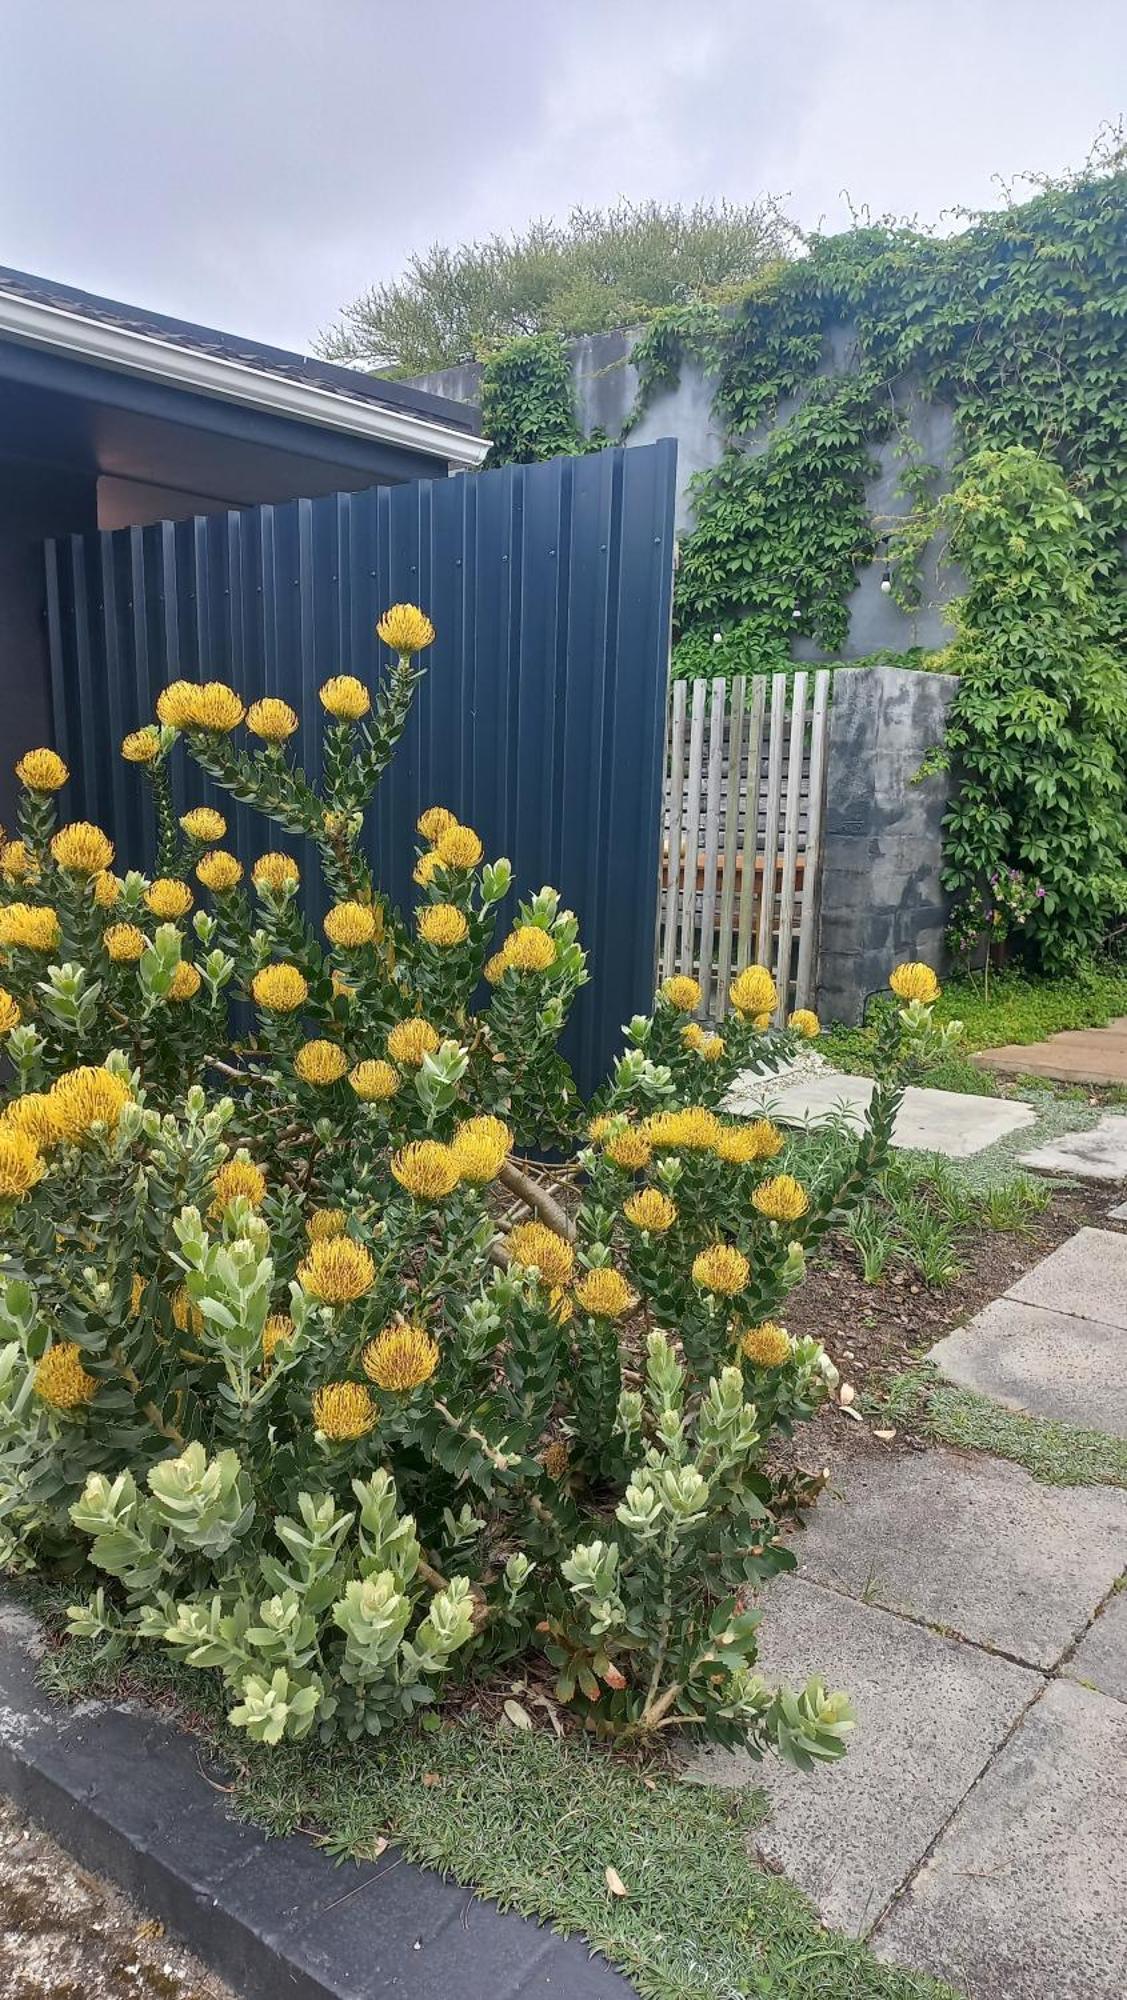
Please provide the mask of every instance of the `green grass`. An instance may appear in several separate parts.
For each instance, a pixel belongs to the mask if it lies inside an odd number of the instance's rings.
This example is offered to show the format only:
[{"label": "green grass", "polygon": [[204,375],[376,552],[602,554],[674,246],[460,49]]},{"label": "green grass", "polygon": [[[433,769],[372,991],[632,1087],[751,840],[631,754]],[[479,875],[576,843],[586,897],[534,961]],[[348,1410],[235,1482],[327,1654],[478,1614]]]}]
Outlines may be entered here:
[{"label": "green grass", "polygon": [[[753,1839],[766,1814],[761,1791],[728,1792],[680,1782],[663,1768],[643,1769],[582,1738],[558,1740],[544,1724],[528,1732],[468,1717],[401,1734],[386,1745],[334,1751],[293,1745],[262,1752],[226,1731],[217,1699],[217,1676],[190,1671],[146,1652],[128,1686],[179,1701],[235,1770],[230,1806],[277,1834],[315,1829],[335,1855],[373,1856],[388,1836],[410,1857],[565,1933],[579,1932],[625,1974],[649,2000],[951,2000],[948,1988],[877,1962],[863,1944],[822,1928],[809,1902],[792,1884],[755,1864]],[[42,1674],[53,1691],[78,1700],[122,1691],[84,1644],[48,1654]],[[628,1894],[611,1895],[604,1872],[615,1869]]]},{"label": "green grass", "polygon": [[1127,1012],[1127,970],[1089,969],[1059,980],[1032,980],[1010,971],[991,978],[988,998],[984,997],[981,977],[957,979],[947,985],[936,1008],[936,1021],[962,1020],[969,1051],[1011,1044],[1033,1043],[1061,1030],[1102,1026]]},{"label": "green grass", "polygon": [[975,1392],[942,1383],[929,1364],[920,1364],[893,1379],[880,1401],[871,1403],[871,1411],[882,1425],[912,1427],[945,1444],[983,1451],[1016,1462],[1043,1484],[1061,1486],[1104,1484],[1127,1488],[1127,1441],[1097,1432],[1014,1412]]}]

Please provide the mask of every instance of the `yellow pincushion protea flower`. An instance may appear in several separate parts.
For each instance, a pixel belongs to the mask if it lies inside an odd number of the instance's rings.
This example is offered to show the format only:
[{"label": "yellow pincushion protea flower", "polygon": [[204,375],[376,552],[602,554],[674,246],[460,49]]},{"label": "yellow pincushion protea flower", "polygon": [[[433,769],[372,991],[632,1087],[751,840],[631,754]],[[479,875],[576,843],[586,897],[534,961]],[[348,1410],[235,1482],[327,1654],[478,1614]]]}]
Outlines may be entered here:
[{"label": "yellow pincushion protea flower", "polygon": [[56,1344],[45,1353],[37,1364],[33,1376],[33,1390],[40,1399],[56,1409],[71,1410],[81,1407],[91,1400],[98,1386],[97,1380],[83,1367],[80,1348],[74,1342],[66,1341]]},{"label": "yellow pincushion protea flower", "polygon": [[53,749],[42,748],[29,751],[15,765],[16,777],[26,790],[41,793],[54,793],[63,787],[69,778],[69,771],[65,762]]},{"label": "yellow pincushion protea flower", "polygon": [[618,1167],[627,1171],[635,1171],[647,1167],[652,1157],[652,1146],[645,1130],[639,1127],[628,1127],[608,1137],[604,1144],[604,1156]]},{"label": "yellow pincushion protea flower", "polygon": [[30,1136],[5,1120],[0,1122],[0,1202],[21,1201],[42,1178],[46,1170],[46,1165],[38,1148]]},{"label": "yellow pincushion protea flower", "polygon": [[483,975],[486,981],[492,986],[498,985],[510,968],[508,960],[502,950],[488,957],[483,968]]},{"label": "yellow pincushion protea flower", "polygon": [[79,1141],[96,1126],[103,1126],[112,1131],[116,1129],[122,1112],[132,1098],[128,1085],[119,1077],[102,1066],[80,1066],[61,1075],[54,1083],[49,1094],[55,1109],[61,1135],[70,1141]]},{"label": "yellow pincushion protea flower", "polygon": [[716,1114],[701,1106],[690,1106],[677,1110],[666,1110],[655,1113],[647,1120],[646,1130],[653,1150],[688,1151],[704,1151],[713,1149],[723,1128]]},{"label": "yellow pincushion protea flower", "polygon": [[100,871],[91,878],[90,885],[95,903],[99,907],[105,909],[112,908],[117,902],[121,894],[122,884],[120,880],[111,870]]},{"label": "yellow pincushion protea flower", "polygon": [[248,730],[270,744],[282,743],[295,733],[299,726],[299,719],[295,710],[283,700],[271,696],[255,701],[247,711],[246,724]]},{"label": "yellow pincushion protea flower", "polygon": [[674,1202],[657,1188],[648,1187],[637,1191],[624,1202],[623,1212],[626,1219],[633,1227],[648,1233],[663,1234],[673,1226],[677,1219],[678,1212]]},{"label": "yellow pincushion protea flower", "polygon": [[252,979],[251,992],[256,1004],[265,1011],[281,1013],[294,1012],[304,1005],[308,997],[308,984],[298,968],[292,965],[279,963],[263,967]]},{"label": "yellow pincushion protea flower", "polygon": [[422,1017],[411,1017],[396,1024],[391,1030],[387,1039],[388,1053],[394,1061],[402,1065],[416,1068],[420,1067],[426,1055],[434,1053],[440,1047],[440,1037],[436,1029]]},{"label": "yellow pincushion protea flower", "polygon": [[197,1337],[203,1333],[204,1327],[203,1315],[199,1308],[193,1305],[186,1284],[180,1284],[173,1293],[170,1303],[171,1316],[175,1327],[181,1333],[190,1332]]},{"label": "yellow pincushion protea flower", "polygon": [[350,1382],[327,1383],[314,1392],[312,1399],[312,1415],[315,1428],[327,1439],[334,1442],[353,1442],[369,1433],[377,1424],[379,1411],[366,1385]]},{"label": "yellow pincushion protea flower", "polygon": [[167,685],[157,696],[156,711],[159,722],[166,727],[184,729],[191,726],[195,702],[199,692],[198,684],[180,679]]},{"label": "yellow pincushion protea flower", "polygon": [[435,641],[435,630],[429,618],[416,605],[405,603],[391,606],[376,624],[377,635],[391,650],[402,656],[411,656],[428,647]]},{"label": "yellow pincushion protea flower", "polygon": [[561,1286],[554,1286],[549,1289],[548,1306],[552,1317],[561,1325],[571,1322],[574,1317],[575,1306],[571,1294]]},{"label": "yellow pincushion protea flower", "polygon": [[359,679],[350,675],[336,675],[326,681],[319,691],[319,698],[327,713],[338,720],[357,721],[367,714],[371,705],[370,693]]},{"label": "yellow pincushion protea flower", "polygon": [[242,878],[243,871],[242,866],[235,856],[221,849],[215,849],[202,856],[195,869],[196,876],[203,886],[216,893],[225,894],[234,889]]},{"label": "yellow pincushion protea flower", "polygon": [[430,843],[436,843],[447,830],[459,824],[455,814],[443,806],[436,806],[426,809],[417,822],[417,832]]},{"label": "yellow pincushion protea flower", "polygon": [[478,866],[484,856],[484,846],[475,830],[468,826],[456,822],[444,830],[436,841],[434,851],[442,866],[451,870],[469,870]]},{"label": "yellow pincushion protea flower", "polygon": [[547,1476],[556,1483],[565,1476],[570,1464],[570,1456],[567,1444],[560,1440],[555,1440],[546,1447],[541,1455],[540,1461]]},{"label": "yellow pincushion protea flower", "polygon": [[593,1143],[600,1143],[610,1135],[615,1127],[615,1118],[609,1114],[598,1114],[587,1124],[587,1139]]},{"label": "yellow pincushion protea flower", "polygon": [[513,1144],[513,1132],[500,1120],[487,1114],[464,1121],[457,1129],[451,1143],[451,1150],[461,1179],[477,1185],[484,1185],[493,1180],[504,1165]]},{"label": "yellow pincushion protea flower", "polygon": [[30,1092],[20,1096],[10,1102],[0,1117],[0,1132],[11,1130],[21,1134],[32,1142],[38,1151],[47,1152],[59,1143],[63,1135],[57,1104],[48,1093]]},{"label": "yellow pincushion protea flower", "polygon": [[794,1177],[786,1173],[764,1180],[752,1194],[752,1205],[768,1219],[779,1222],[796,1222],[808,1212],[809,1201],[806,1191]]},{"label": "yellow pincushion protea flower", "polygon": [[384,1392],[409,1393],[426,1383],[433,1375],[438,1365],[440,1349],[423,1325],[413,1322],[405,1322],[385,1327],[365,1348],[361,1357],[364,1373]]},{"label": "yellow pincushion protea flower", "polygon": [[21,1011],[17,1001],[7,989],[0,987],[0,1035],[6,1035],[19,1025],[21,1018]]},{"label": "yellow pincushion protea flower", "polygon": [[432,850],[424,853],[420,856],[413,871],[412,881],[419,886],[429,887],[433,881],[440,864],[438,854]]},{"label": "yellow pincushion protea flower", "polygon": [[149,725],[126,735],[121,744],[121,754],[124,760],[139,764],[149,764],[155,761],[160,753],[160,740],[158,732],[155,727]]},{"label": "yellow pincushion protea flower", "polygon": [[778,1000],[775,982],[769,970],[761,965],[751,965],[738,973],[729,990],[729,997],[732,1007],[741,1015],[754,1017],[773,1013]]},{"label": "yellow pincushion protea flower", "polygon": [[889,986],[896,997],[907,1003],[916,1002],[930,1005],[939,997],[941,990],[939,981],[933,969],[921,962],[905,962],[894,969],[889,978]]},{"label": "yellow pincushion protea flower", "polygon": [[725,1041],[720,1035],[706,1031],[696,1022],[686,1025],[681,1032],[682,1043],[703,1061],[710,1062],[719,1060],[725,1052]]},{"label": "yellow pincushion protea flower", "polygon": [[819,1017],[812,1009],[797,1009],[788,1016],[787,1026],[793,1031],[808,1039],[817,1038],[821,1033]]},{"label": "yellow pincushion protea flower", "polygon": [[39,877],[40,869],[35,856],[24,841],[17,839],[6,844],[0,851],[0,871],[6,880],[13,882],[34,881]]},{"label": "yellow pincushion protea flower", "polygon": [[440,903],[430,905],[420,911],[417,921],[419,934],[423,942],[440,949],[449,949],[464,943],[469,933],[468,921],[463,912],[452,904]]},{"label": "yellow pincushion protea flower", "polygon": [[750,1328],[744,1333],[740,1345],[742,1354],[756,1366],[771,1368],[779,1367],[790,1358],[791,1344],[785,1329],[773,1322],[769,1321]]},{"label": "yellow pincushion protea flower", "polygon": [[308,1240],[312,1243],[332,1241],[344,1235],[347,1223],[347,1215],[342,1208],[326,1208],[313,1211],[306,1220],[305,1228]]},{"label": "yellow pincushion protea flower", "polygon": [[280,852],[270,852],[258,858],[252,870],[252,882],[257,889],[279,894],[297,887],[300,881],[300,871],[296,862],[289,856]]},{"label": "yellow pincushion protea flower", "polygon": [[663,981],[660,988],[661,997],[678,1012],[691,1013],[701,1004],[702,990],[697,980],[686,975],[674,975]]},{"label": "yellow pincushion protea flower", "polygon": [[227,734],[234,730],[244,719],[245,710],[242,700],[226,683],[211,681],[197,686],[189,685],[191,692],[187,705],[187,718],[177,726],[208,733]]},{"label": "yellow pincushion protea flower", "polygon": [[299,1048],[294,1059],[295,1073],[302,1082],[316,1086],[327,1086],[340,1080],[346,1075],[349,1066],[347,1057],[339,1045],[326,1039],[313,1039]]},{"label": "yellow pincushion protea flower", "polygon": [[57,866],[65,872],[85,876],[91,876],[109,868],[114,856],[114,845],[101,829],[89,822],[78,821],[61,828],[53,837],[50,843],[51,854]]},{"label": "yellow pincushion protea flower", "polygon": [[375,1264],[367,1248],[346,1235],[312,1244],[308,1254],[297,1269],[298,1282],[309,1295],[331,1306],[342,1306],[364,1296],[375,1282]]},{"label": "yellow pincushion protea flower", "polygon": [[507,966],[520,972],[540,972],[548,969],[556,961],[557,949],[554,939],[544,930],[536,925],[523,925],[514,930],[505,941],[501,953]]},{"label": "yellow pincushion protea flower", "polygon": [[693,1259],[692,1272],[693,1281],[703,1289],[722,1296],[734,1296],[744,1291],[749,1281],[750,1269],[748,1259],[736,1247],[718,1242],[708,1246]]},{"label": "yellow pincushion protea flower", "polygon": [[181,919],[189,913],[193,904],[193,895],[187,884],[175,878],[157,878],[151,882],[145,896],[145,901],[151,912],[163,921],[173,921]]},{"label": "yellow pincushion protea flower", "polygon": [[718,1158],[730,1164],[741,1165],[777,1156],[785,1142],[782,1134],[769,1120],[761,1119],[743,1125],[722,1127],[715,1141],[713,1149]]},{"label": "yellow pincushion protea flower", "polygon": [[227,830],[227,822],[223,815],[210,807],[196,807],[182,815],[179,822],[181,828],[190,839],[201,844],[217,842],[225,837]]},{"label": "yellow pincushion protea flower", "polygon": [[278,1347],[291,1339],[294,1332],[294,1322],[288,1314],[276,1313],[268,1316],[263,1326],[262,1339],[263,1366],[268,1370],[272,1366],[275,1353]]},{"label": "yellow pincushion protea flower", "polygon": [[344,949],[356,949],[371,943],[377,935],[377,920],[375,911],[369,906],[353,901],[346,901],[332,907],[325,917],[323,926],[326,936],[334,946]]},{"label": "yellow pincushion protea flower", "polygon": [[147,940],[141,930],[131,923],[118,923],[107,927],[103,935],[104,947],[111,962],[120,964],[135,963],[141,956],[146,947]]},{"label": "yellow pincushion protea flower", "polygon": [[367,1059],[357,1064],[350,1073],[349,1081],[358,1098],[365,1102],[382,1102],[394,1097],[399,1088],[400,1081],[398,1073],[390,1063],[377,1059]]},{"label": "yellow pincushion protea flower", "polygon": [[634,1305],[635,1299],[627,1282],[617,1270],[611,1267],[599,1267],[586,1272],[576,1284],[574,1290],[576,1300],[583,1310],[594,1316],[612,1320],[623,1317]]},{"label": "yellow pincushion protea flower", "polygon": [[11,948],[47,952],[54,951],[60,943],[61,929],[57,912],[51,906],[33,906],[23,902],[14,902],[0,908],[0,949]]},{"label": "yellow pincushion protea flower", "polygon": [[265,1198],[267,1183],[263,1170],[254,1162],[236,1157],[222,1164],[215,1173],[212,1183],[214,1209],[219,1212],[238,1196],[246,1199],[256,1210]]},{"label": "yellow pincushion protea flower", "polygon": [[456,1159],[451,1147],[436,1141],[425,1140],[407,1143],[392,1155],[390,1165],[393,1176],[414,1198],[421,1200],[439,1200],[452,1192],[460,1178]]},{"label": "yellow pincushion protea flower", "polygon": [[177,965],[166,996],[169,1002],[182,1003],[193,999],[200,990],[202,982],[200,973],[195,965],[189,961],[181,960]]},{"label": "yellow pincushion protea flower", "polygon": [[543,1223],[531,1221],[515,1225],[505,1240],[505,1247],[513,1263],[536,1272],[543,1282],[553,1288],[568,1285],[574,1267],[574,1252],[571,1243]]}]

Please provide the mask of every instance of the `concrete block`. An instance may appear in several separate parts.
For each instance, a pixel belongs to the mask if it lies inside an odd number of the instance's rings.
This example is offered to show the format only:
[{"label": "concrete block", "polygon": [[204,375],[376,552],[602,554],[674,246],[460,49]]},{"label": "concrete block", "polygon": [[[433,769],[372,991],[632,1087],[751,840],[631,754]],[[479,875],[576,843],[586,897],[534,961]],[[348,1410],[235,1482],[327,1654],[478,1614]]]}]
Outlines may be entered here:
[{"label": "concrete block", "polygon": [[1120,2000],[1127,1989],[1127,1792],[1123,1776],[1124,1708],[1106,1697],[1059,1680],[1030,1709],[944,1834],[874,1941],[878,1956],[946,1979],[971,2000]]},{"label": "concrete block", "polygon": [[1109,1598],[1082,1638],[1078,1647],[1061,1671],[1066,1676],[1127,1704],[1127,1589],[1121,1589]]},{"label": "concrete block", "polygon": [[802,1574],[863,1601],[905,1614],[1048,1671],[1077,1641],[1127,1564],[1127,1492],[1106,1488],[1052,1488],[1038,1483],[1021,1468],[997,1459],[938,1450],[850,1464],[847,1496],[824,1497],[801,1544]]},{"label": "concrete block", "polygon": [[1049,1310],[1009,1297],[993,1303],[971,1321],[936,1344],[927,1356],[949,1381],[995,1399],[1008,1407],[1040,1417],[1127,1438],[1127,1335],[1122,1328]]},{"label": "concrete block", "polygon": [[1085,1227],[1021,1277],[1005,1296],[1047,1309],[1102,1322],[1120,1329],[1127,1329],[1127,1235]]},{"label": "concrete block", "polygon": [[807,1776],[772,1763],[754,1764],[742,1751],[699,1752],[687,1770],[695,1780],[727,1785],[762,1784],[769,1794],[773,1817],[756,1839],[761,1851],[812,1897],[826,1922],[862,1936],[872,1927],[1042,1682],[1031,1671],[802,1580],[784,1580],[767,1592],[759,1663],[767,1680],[801,1685],[813,1672],[848,1690],[858,1711],[858,1725],[844,1762]]},{"label": "concrete block", "polygon": [[[908,1149],[942,1153],[948,1158],[965,1159],[1036,1120],[1033,1107],[1009,1100],[967,1096],[956,1092],[908,1087],[893,1132],[893,1144]],[[873,1081],[824,1068],[814,1075],[757,1077],[748,1073],[736,1079],[726,1102],[741,1115],[771,1115],[787,1125],[820,1125],[839,1115],[855,1130],[860,1130],[874,1090]]]},{"label": "concrete block", "polygon": [[1021,1156],[1019,1164],[1036,1170],[1100,1181],[1127,1181],[1127,1115],[1107,1114],[1093,1127],[1063,1135]]}]

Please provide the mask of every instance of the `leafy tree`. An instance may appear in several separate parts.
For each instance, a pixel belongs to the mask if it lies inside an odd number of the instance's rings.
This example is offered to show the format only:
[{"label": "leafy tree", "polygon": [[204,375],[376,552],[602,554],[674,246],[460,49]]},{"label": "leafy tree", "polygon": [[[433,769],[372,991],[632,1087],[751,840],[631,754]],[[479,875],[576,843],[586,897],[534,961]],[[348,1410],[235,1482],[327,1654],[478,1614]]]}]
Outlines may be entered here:
[{"label": "leafy tree", "polygon": [[793,232],[775,202],[670,204],[621,201],[609,209],[574,208],[565,223],[539,219],[521,233],[450,248],[437,244],[412,256],[402,277],[371,287],[345,309],[338,323],[320,338],[324,356],[397,376],[424,373],[478,357],[519,336],[548,332],[567,334],[604,331],[639,322],[655,310],[738,294],[766,263],[778,260],[793,244]]}]

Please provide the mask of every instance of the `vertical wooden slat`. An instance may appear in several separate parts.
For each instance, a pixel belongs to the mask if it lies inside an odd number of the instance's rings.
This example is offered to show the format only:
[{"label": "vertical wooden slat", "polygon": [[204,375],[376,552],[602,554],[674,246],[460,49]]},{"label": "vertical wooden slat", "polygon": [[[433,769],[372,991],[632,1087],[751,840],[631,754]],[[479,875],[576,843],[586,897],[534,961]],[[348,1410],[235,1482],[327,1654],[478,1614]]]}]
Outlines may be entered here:
[{"label": "vertical wooden slat", "polygon": [[738,969],[745,967],[750,959],[756,904],[756,863],[758,848],[758,828],[760,781],[767,682],[765,677],[757,676],[752,680],[747,749],[744,832],[742,851],[737,960]]},{"label": "vertical wooden slat", "polygon": [[763,851],[763,867],[757,945],[757,961],[768,968],[772,967],[772,942],[778,850],[787,687],[786,674],[775,674],[772,678],[767,786]]},{"label": "vertical wooden slat", "polygon": [[721,789],[728,688],[725,678],[717,677],[712,681],[704,829],[704,875],[701,912],[700,981],[702,995],[699,1012],[707,1016],[715,975],[716,951],[715,933],[720,834]]},{"label": "vertical wooden slat", "polygon": [[821,848],[828,727],[829,670],[821,669],[814,676],[809,772],[807,822],[799,932],[799,945],[795,999],[796,1008],[812,1008],[815,988],[815,948],[821,880]]},{"label": "vertical wooden slat", "polygon": [[801,797],[805,735],[807,673],[798,670],[793,679],[789,738],[777,952],[778,1001],[775,1021],[782,1026],[788,1013],[792,963],[797,862],[799,844]]},{"label": "vertical wooden slat", "polygon": [[693,682],[689,751],[689,765],[686,806],[684,876],[678,960],[678,969],[685,974],[693,974],[696,915],[696,897],[701,815],[701,796],[705,711],[708,683],[701,678]]},{"label": "vertical wooden slat", "polygon": [[682,829],[684,806],[687,684],[683,679],[673,683],[670,716],[670,764],[666,878],[661,968],[662,978],[670,977],[676,968],[679,892],[682,870]]},{"label": "vertical wooden slat", "polygon": [[716,959],[715,1011],[719,1017],[726,1010],[731,971],[740,806],[749,793],[742,776],[742,746],[745,692],[745,678],[739,674],[732,680],[728,732],[728,761],[718,947]]}]

